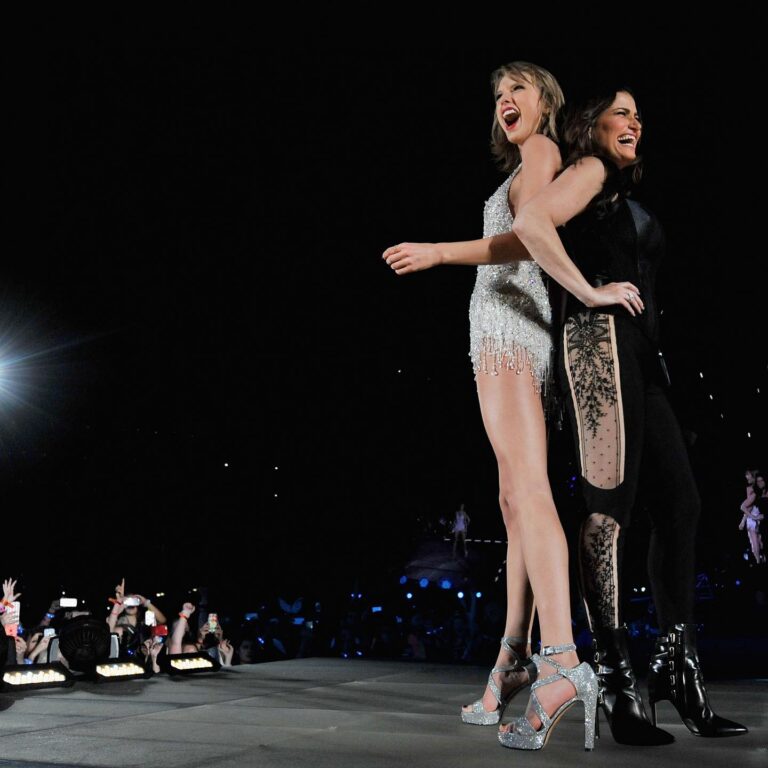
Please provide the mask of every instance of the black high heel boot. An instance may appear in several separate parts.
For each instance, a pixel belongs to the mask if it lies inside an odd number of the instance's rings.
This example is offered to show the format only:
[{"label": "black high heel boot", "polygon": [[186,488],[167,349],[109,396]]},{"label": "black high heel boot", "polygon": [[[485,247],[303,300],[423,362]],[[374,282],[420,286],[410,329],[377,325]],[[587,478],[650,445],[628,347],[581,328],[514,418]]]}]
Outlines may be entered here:
[{"label": "black high heel boot", "polygon": [[695,624],[675,624],[666,636],[657,637],[655,652],[651,660],[648,677],[649,696],[653,723],[656,723],[656,703],[667,699],[674,705],[683,722],[693,734],[708,737],[721,737],[743,734],[748,732],[746,727],[716,715],[710,707],[697,652]]},{"label": "black high heel boot", "polygon": [[594,657],[594,667],[599,683],[598,705],[602,708],[615,741],[621,744],[643,746],[654,746],[670,744],[674,741],[674,737],[665,731],[656,727],[648,719],[631,665],[627,642],[628,637],[626,625],[618,628],[605,628],[598,630],[593,639]]}]

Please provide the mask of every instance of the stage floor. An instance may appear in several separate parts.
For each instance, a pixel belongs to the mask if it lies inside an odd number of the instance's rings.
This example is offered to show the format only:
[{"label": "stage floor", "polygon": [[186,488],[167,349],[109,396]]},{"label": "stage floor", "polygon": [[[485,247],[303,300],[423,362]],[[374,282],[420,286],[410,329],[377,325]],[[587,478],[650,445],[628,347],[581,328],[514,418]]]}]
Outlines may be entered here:
[{"label": "stage floor", "polygon": [[[140,766],[148,768],[241,767],[381,768],[404,764],[413,768],[465,768],[520,765],[568,766],[609,764],[640,768],[672,766],[676,767],[768,766],[768,681],[709,682],[710,697],[717,712],[747,724],[751,732],[746,736],[719,740],[694,737],[685,729],[668,703],[661,706],[660,723],[677,736],[674,745],[657,748],[620,747],[612,740],[606,726],[594,752],[583,752],[583,729],[577,718],[578,707],[559,725],[544,753],[514,752],[499,746],[493,729],[460,724],[458,707],[480,693],[486,669],[406,662],[315,658],[237,667],[209,677],[169,678],[161,675],[146,681],[76,685],[72,688],[0,695],[0,766],[46,767],[53,766]],[[521,700],[513,704],[514,714],[525,705]]]}]

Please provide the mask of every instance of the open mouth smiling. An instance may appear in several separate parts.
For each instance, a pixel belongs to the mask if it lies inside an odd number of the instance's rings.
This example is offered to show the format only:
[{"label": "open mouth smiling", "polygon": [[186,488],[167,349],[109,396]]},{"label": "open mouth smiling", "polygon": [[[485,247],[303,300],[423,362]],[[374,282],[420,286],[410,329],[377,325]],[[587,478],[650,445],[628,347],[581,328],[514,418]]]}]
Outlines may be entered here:
[{"label": "open mouth smiling", "polygon": [[512,107],[507,107],[502,112],[502,118],[507,128],[510,129],[515,127],[519,121],[520,117],[520,112]]}]

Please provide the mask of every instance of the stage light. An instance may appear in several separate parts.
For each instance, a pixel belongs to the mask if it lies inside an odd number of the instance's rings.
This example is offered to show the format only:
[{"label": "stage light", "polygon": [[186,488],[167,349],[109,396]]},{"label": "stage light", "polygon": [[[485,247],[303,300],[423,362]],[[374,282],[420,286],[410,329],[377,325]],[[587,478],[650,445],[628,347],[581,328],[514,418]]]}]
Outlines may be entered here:
[{"label": "stage light", "polygon": [[185,653],[181,654],[170,654],[160,657],[162,660],[162,666],[166,672],[171,675],[182,675],[218,671],[221,667],[220,663],[207,653]]},{"label": "stage light", "polygon": [[443,589],[451,589],[452,585],[451,581],[447,579],[442,579],[439,584],[439,586]]},{"label": "stage light", "polygon": [[406,598],[410,600],[411,599],[413,598],[413,593],[409,592],[406,593]]},{"label": "stage light", "polygon": [[374,613],[382,612],[382,606],[372,606],[371,610],[373,614]]},{"label": "stage light", "polygon": [[5,668],[2,679],[2,690],[6,691],[21,690],[29,690],[58,687],[70,687],[73,683],[73,676],[59,661],[48,664],[29,665],[25,664],[17,665],[10,665]]},{"label": "stage light", "polygon": [[640,591],[644,593],[645,591],[646,593],[646,587],[642,586]]},{"label": "stage light", "polygon": [[429,580],[426,578],[421,578],[419,581],[419,586],[422,588],[426,588],[429,584]]},{"label": "stage light", "polygon": [[482,593],[479,591],[475,593],[476,598],[478,598],[478,599],[482,597]]},{"label": "stage light", "polygon": [[95,680],[100,681],[106,681],[145,678],[152,676],[152,666],[148,664],[146,668],[132,661],[116,661],[96,665],[95,670]]},{"label": "stage light", "polygon": [[400,577],[399,582],[402,586],[403,585],[407,582],[407,577],[404,575]]},{"label": "stage light", "polygon": [[459,599],[463,599],[464,597],[464,593],[463,591],[459,591],[457,592],[457,596]]},{"label": "stage light", "polygon": [[738,578],[735,582],[736,587],[741,585],[741,582]]}]

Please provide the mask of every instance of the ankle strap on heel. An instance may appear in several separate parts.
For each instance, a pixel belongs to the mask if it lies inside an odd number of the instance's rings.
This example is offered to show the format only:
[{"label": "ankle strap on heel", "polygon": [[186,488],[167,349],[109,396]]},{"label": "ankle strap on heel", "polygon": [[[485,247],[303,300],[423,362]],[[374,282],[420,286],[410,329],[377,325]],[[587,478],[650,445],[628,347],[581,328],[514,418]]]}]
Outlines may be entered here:
[{"label": "ankle strap on heel", "polygon": [[540,650],[539,655],[545,657],[577,650],[576,645],[572,643],[556,646],[545,646]]},{"label": "ankle strap on heel", "polygon": [[527,647],[531,642],[530,638],[509,636],[501,638],[501,643],[502,648],[507,651],[513,653],[517,653],[513,646],[523,647]]}]

